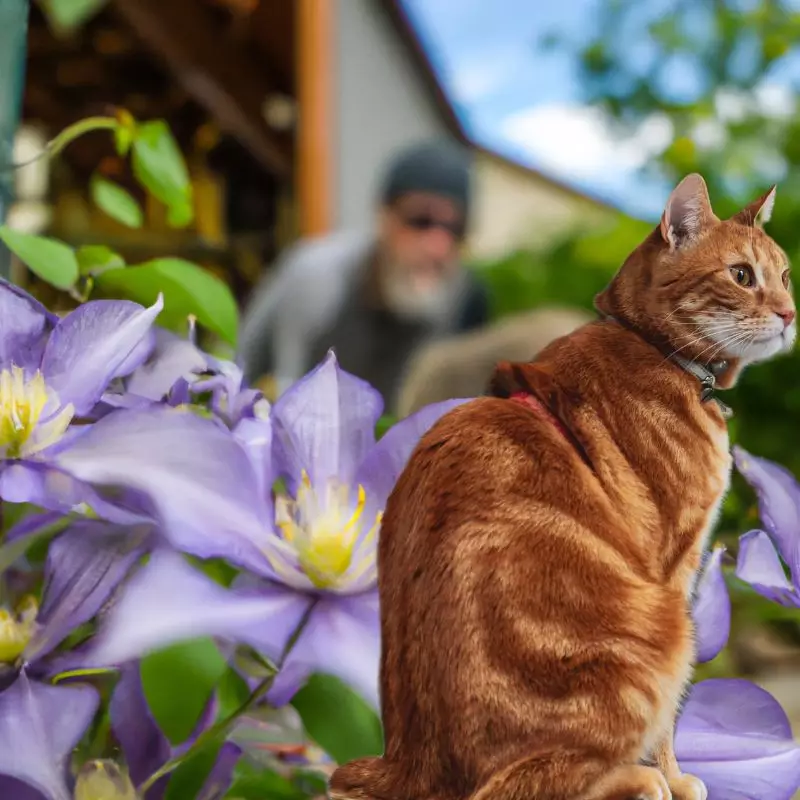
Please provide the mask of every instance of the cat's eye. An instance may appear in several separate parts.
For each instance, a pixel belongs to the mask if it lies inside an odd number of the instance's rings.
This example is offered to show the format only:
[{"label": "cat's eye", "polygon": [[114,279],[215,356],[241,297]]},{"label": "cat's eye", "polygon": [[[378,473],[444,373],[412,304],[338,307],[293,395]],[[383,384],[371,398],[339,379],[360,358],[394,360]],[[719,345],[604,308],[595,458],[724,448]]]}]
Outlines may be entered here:
[{"label": "cat's eye", "polygon": [[755,284],[755,278],[752,268],[746,264],[737,264],[729,268],[730,273],[735,282],[739,285],[746,288],[752,288]]},{"label": "cat's eye", "polygon": [[788,269],[783,272],[781,277],[782,281],[784,287],[788,289],[790,281],[790,272]]}]

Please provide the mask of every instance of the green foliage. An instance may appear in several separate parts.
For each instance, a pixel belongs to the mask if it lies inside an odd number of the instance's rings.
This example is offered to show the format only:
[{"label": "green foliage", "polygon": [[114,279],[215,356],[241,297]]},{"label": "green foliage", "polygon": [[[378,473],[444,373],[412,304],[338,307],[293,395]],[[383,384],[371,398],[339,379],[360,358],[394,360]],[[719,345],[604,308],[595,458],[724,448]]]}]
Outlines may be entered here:
[{"label": "green foliage", "polygon": [[103,8],[109,0],[42,0],[41,5],[47,16],[50,24],[57,33],[67,33],[80,26],[86,22]]},{"label": "green foliage", "polygon": [[64,290],[73,286],[78,279],[79,267],[73,249],[54,239],[26,234],[1,225],[0,230],[0,238],[13,253],[24,262],[33,273],[56,288]]},{"label": "green foliage", "polygon": [[225,660],[211,639],[198,639],[171,646],[153,653],[142,659],[140,667],[144,693],[153,716],[169,740],[174,744],[181,744],[191,735],[215,688],[225,674],[227,667]]},{"label": "green foliage", "polygon": [[150,193],[168,208],[168,223],[175,227],[183,227],[189,224],[193,217],[191,186],[187,169],[179,149],[166,122],[159,120],[141,124],[136,130],[132,144],[132,164],[135,177]]},{"label": "green foliage", "polygon": [[96,175],[90,185],[91,196],[96,205],[109,216],[122,224],[132,228],[140,228],[143,223],[143,213],[137,201],[124,189],[120,186]]},{"label": "green foliage", "polygon": [[170,777],[165,794],[165,800],[185,800],[189,798],[197,798],[208,776],[216,761],[223,741],[219,740],[200,748],[178,767]]},{"label": "green foliage", "polygon": [[363,756],[380,755],[383,750],[381,721],[367,703],[335,677],[326,675],[314,675],[293,699],[292,704],[298,712],[310,737],[340,764]]},{"label": "green foliage", "polygon": [[109,269],[117,269],[126,267],[124,259],[117,253],[105,246],[99,245],[88,245],[79,248],[76,253],[81,276],[96,276]]},{"label": "green foliage", "polygon": [[261,800],[265,798],[272,800],[303,800],[308,797],[308,793],[288,779],[273,772],[252,765],[242,759],[237,765],[234,774],[234,780],[225,797],[234,800]]},{"label": "green foliage", "polygon": [[154,303],[159,293],[163,293],[165,306],[159,318],[159,325],[177,330],[185,330],[187,316],[194,315],[200,324],[221,336],[227,342],[235,346],[237,336],[238,312],[235,300],[226,284],[218,278],[200,267],[178,258],[162,258],[123,270],[109,270],[97,276],[95,286],[100,294],[111,297],[122,296],[146,305]]}]

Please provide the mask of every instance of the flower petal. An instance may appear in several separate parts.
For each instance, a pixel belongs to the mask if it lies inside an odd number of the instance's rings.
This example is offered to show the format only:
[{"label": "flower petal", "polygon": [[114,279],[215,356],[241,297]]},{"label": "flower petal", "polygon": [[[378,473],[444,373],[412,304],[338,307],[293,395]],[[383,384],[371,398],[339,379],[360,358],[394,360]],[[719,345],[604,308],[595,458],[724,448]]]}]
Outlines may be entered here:
[{"label": "flower petal", "polygon": [[748,584],[756,591],[769,599],[786,606],[800,607],[800,597],[789,581],[772,540],[764,531],[753,530],[740,537],[736,573],[737,577]]},{"label": "flower petal", "polygon": [[[144,692],[138,663],[131,663],[124,666],[109,703],[109,711],[112,730],[122,749],[133,783],[138,786],[172,757],[169,742],[158,726],[150,711]],[[147,794],[147,800],[155,800],[164,794],[169,777],[164,776]]]},{"label": "flower petal", "polygon": [[[51,335],[46,347],[42,361],[42,371],[48,386],[57,393],[62,404],[72,403],[78,415],[87,414],[99,399],[111,379],[119,374],[121,368],[125,363],[132,369],[131,353],[137,349],[150,330],[154,320],[163,307],[163,298],[159,295],[157,302],[148,309],[130,301],[98,300],[83,304],[63,318]],[[140,349],[139,353],[143,359],[147,354]]]},{"label": "flower petal", "polygon": [[346,484],[351,482],[358,466],[375,442],[375,427],[383,409],[383,401],[379,393],[364,381],[340,369],[332,349],[320,364],[285,392],[273,407],[272,417],[275,428],[275,453],[280,472],[286,477],[290,491],[295,494],[302,469],[307,472],[314,488],[324,487],[329,479],[336,478]]},{"label": "flower petal", "polygon": [[303,631],[289,654],[268,695],[268,701],[277,707],[286,704],[314,672],[334,674],[375,708],[379,708],[380,623],[378,591],[375,590],[364,594],[338,597],[326,596],[319,598]]},{"label": "flower petal", "polygon": [[0,463],[0,498],[12,503],[28,503],[65,514],[87,507],[99,516],[109,521],[121,524],[134,524],[150,521],[141,513],[141,508],[131,505],[123,506],[120,501],[131,499],[125,496],[113,504],[100,497],[92,487],[76,479],[68,473],[45,463],[28,461],[24,462],[12,462],[4,466]]},{"label": "flower petal", "polygon": [[768,460],[756,457],[739,447],[733,447],[734,459],[738,470],[757,493],[760,516],[765,529],[773,539],[781,556],[787,564],[791,564],[800,538],[800,486],[792,474],[784,467]]},{"label": "flower petal", "polygon": [[93,688],[84,685],[52,686],[30,681],[23,671],[12,685],[0,694],[0,774],[15,778],[36,788],[49,800],[71,800],[71,794],[65,783],[66,759],[78,742],[94,716],[99,703],[98,695]]},{"label": "flower petal", "polygon": [[214,765],[195,800],[217,800],[224,797],[233,780],[235,768],[242,755],[242,749],[232,742],[227,742],[222,745]]},{"label": "flower petal", "polygon": [[54,457],[57,464],[67,472],[88,483],[112,487],[128,487],[149,496],[164,533],[175,547],[203,558],[223,557],[256,571],[269,569],[261,547],[273,523],[268,498],[259,492],[259,481],[243,448],[230,433],[210,420],[201,418],[190,411],[161,407],[142,410],[117,411],[94,423],[89,431]]},{"label": "flower petal", "polygon": [[190,381],[197,374],[207,369],[207,360],[203,353],[191,342],[165,330],[156,328],[154,332],[156,344],[150,359],[131,374],[127,382],[127,389],[131,394],[152,400],[162,400],[180,377]]},{"label": "flower petal", "polygon": [[267,496],[271,492],[274,479],[273,459],[272,455],[273,427],[269,420],[247,418],[241,420],[233,430],[233,434],[246,451],[258,480],[260,495]]},{"label": "flower petal", "polygon": [[46,561],[43,600],[37,619],[39,628],[24,652],[24,658],[29,661],[43,657],[59,644],[74,629],[94,617],[134,564],[145,553],[145,542],[151,530],[144,525],[138,529],[114,526],[101,522],[88,520],[74,525],[50,544]]},{"label": "flower petal", "polygon": [[310,602],[308,597],[279,588],[266,586],[258,592],[239,592],[225,589],[194,569],[180,556],[170,551],[159,551],[153,555],[147,565],[134,575],[101,626],[91,660],[97,666],[120,664],[176,642],[202,636],[215,636],[231,641],[246,643],[274,661],[279,659],[288,640],[299,624]]},{"label": "flower petal", "polygon": [[678,723],[675,740],[675,752],[684,771],[694,774],[705,782],[713,800],[788,800],[800,786],[800,747],[794,740],[788,719],[778,703],[769,693],[746,680],[734,679],[707,680],[694,686]]},{"label": "flower petal", "polygon": [[724,547],[717,547],[709,555],[698,582],[697,589],[692,611],[695,624],[695,631],[698,662],[707,662],[716,657],[726,645],[730,633],[731,619],[731,603],[722,569],[722,557],[725,551]]},{"label": "flower petal", "polygon": [[0,797],[5,798],[13,798],[13,800],[46,800],[45,796],[38,790],[27,784],[12,778],[0,776]]},{"label": "flower petal", "polygon": [[369,452],[357,471],[356,482],[365,487],[367,499],[366,518],[373,519],[376,513],[384,508],[389,495],[415,447],[422,436],[446,413],[470,399],[454,399],[428,405],[392,426]]},{"label": "flower petal", "polygon": [[8,369],[13,364],[31,371],[38,369],[46,342],[47,335],[59,319],[49,312],[42,304],[20,288],[0,278],[0,369]]}]

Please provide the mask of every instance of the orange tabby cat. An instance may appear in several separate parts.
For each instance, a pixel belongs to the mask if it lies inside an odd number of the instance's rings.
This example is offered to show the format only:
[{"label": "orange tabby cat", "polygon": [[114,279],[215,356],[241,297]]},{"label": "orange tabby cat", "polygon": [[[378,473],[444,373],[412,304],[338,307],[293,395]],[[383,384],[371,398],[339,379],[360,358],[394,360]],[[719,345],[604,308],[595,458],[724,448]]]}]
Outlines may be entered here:
[{"label": "orange tabby cat", "polygon": [[713,395],[714,386],[729,388],[743,367],[791,348],[796,331],[786,255],[761,228],[774,203],[774,188],[727,222],[712,213],[704,180],[691,174],[672,192],[660,224],[626,262],[595,304],[603,317],[554,342],[531,363],[498,365],[489,396],[466,403],[443,417],[420,441],[388,502],[378,549],[383,643],[381,674],[385,756],[352,762],[335,771],[329,788],[332,799],[410,800],[705,800],[706,788],[698,778],[680,772],[672,747],[674,721],[692,668],[694,649],[689,602],[701,557],[728,482],[731,467],[724,406]]}]

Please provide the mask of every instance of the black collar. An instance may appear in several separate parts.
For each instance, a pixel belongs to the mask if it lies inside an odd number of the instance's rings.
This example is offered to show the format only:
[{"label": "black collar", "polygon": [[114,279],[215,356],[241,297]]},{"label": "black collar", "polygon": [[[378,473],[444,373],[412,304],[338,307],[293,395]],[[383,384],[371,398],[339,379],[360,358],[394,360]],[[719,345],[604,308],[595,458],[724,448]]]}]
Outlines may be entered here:
[{"label": "black collar", "polygon": [[728,367],[728,362],[724,360],[703,364],[697,361],[687,359],[674,353],[667,353],[661,348],[651,342],[636,328],[624,322],[613,316],[602,314],[603,319],[612,321],[633,332],[665,354],[667,358],[698,380],[700,384],[700,400],[704,403],[712,400],[717,403],[725,419],[730,419],[733,415],[732,409],[714,395],[716,388],[716,380]]}]

